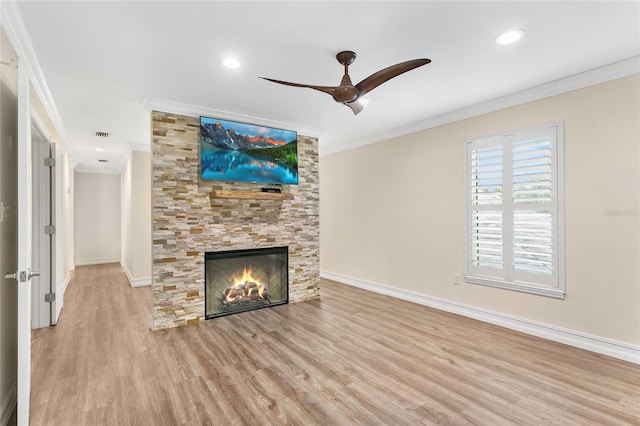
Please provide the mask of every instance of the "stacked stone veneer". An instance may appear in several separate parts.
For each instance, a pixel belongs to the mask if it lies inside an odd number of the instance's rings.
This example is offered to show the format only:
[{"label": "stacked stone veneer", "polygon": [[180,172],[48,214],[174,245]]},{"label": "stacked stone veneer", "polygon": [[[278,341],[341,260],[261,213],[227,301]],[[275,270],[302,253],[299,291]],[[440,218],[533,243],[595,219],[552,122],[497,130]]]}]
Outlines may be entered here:
[{"label": "stacked stone veneer", "polygon": [[152,269],[153,313],[152,329],[156,330],[174,327],[203,321],[205,316],[204,295],[204,252],[282,246],[289,246],[289,302],[295,302],[319,298],[319,180],[317,139],[298,135],[299,185],[284,186],[284,191],[293,194],[293,199],[276,201],[223,199],[210,198],[211,190],[260,191],[260,185],[229,182],[204,181],[200,179],[199,162],[199,118],[152,111],[153,193],[153,265]]}]

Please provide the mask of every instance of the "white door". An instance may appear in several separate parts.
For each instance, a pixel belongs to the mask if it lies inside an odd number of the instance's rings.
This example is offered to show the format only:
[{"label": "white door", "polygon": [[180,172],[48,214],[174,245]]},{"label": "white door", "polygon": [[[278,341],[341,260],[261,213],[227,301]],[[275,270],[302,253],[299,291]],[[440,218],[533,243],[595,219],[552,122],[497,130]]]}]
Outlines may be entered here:
[{"label": "white door", "polygon": [[[31,173],[31,127],[29,81],[29,73],[26,65],[19,57],[13,61],[5,61],[3,56],[1,77],[4,83],[7,73],[17,65],[17,77],[8,79],[8,81],[16,81],[13,92],[17,97],[17,122],[8,140],[4,140],[4,124],[2,128],[2,146],[9,142],[12,152],[17,151],[16,159],[17,171],[13,175],[12,186],[6,190],[12,200],[7,204],[4,200],[0,200],[0,221],[10,225],[14,240],[17,232],[17,245],[13,245],[14,257],[18,261],[11,264],[15,269],[0,271],[3,277],[2,285],[10,285],[17,289],[17,425],[29,425],[30,395],[31,331],[31,289],[30,282],[32,274],[31,267],[32,178]],[[11,46],[7,43],[5,33],[1,30],[2,40],[3,54]],[[3,256],[11,257],[3,250]],[[0,119],[5,119],[4,110]],[[17,134],[17,141],[11,135]],[[0,96],[4,100],[6,96]]]},{"label": "white door", "polygon": [[32,242],[31,238],[32,224],[32,185],[31,156],[31,128],[29,82],[28,70],[24,62],[18,59],[18,195],[18,268],[16,272],[16,278],[18,282],[18,363],[17,386],[17,425],[29,425],[30,395],[31,332],[31,276],[36,273],[31,271]]},{"label": "white door", "polygon": [[52,168],[55,161],[51,155],[51,145],[39,131],[36,127],[32,127],[32,159],[33,193],[32,264],[32,268],[39,270],[41,275],[32,277],[32,329],[48,327],[53,323],[53,315],[52,305],[55,295],[52,284],[52,236],[56,229],[52,225]]},{"label": "white door", "polygon": [[13,279],[3,279],[4,274],[11,274],[18,270],[17,249],[17,191],[17,145],[18,123],[17,74],[17,57],[8,44],[4,34],[0,28],[0,226],[0,425],[5,425],[13,412],[16,399],[17,367],[17,311],[18,289],[17,282]]}]

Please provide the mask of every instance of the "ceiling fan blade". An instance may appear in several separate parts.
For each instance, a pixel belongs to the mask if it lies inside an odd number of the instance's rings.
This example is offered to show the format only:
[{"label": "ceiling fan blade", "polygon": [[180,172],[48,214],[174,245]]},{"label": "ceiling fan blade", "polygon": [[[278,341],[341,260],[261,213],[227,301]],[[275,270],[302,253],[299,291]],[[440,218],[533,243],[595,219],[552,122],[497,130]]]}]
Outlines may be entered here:
[{"label": "ceiling fan blade", "polygon": [[366,78],[355,86],[360,92],[360,96],[362,96],[385,82],[401,74],[416,68],[427,64],[432,61],[429,59],[415,59],[393,65],[377,72]]},{"label": "ceiling fan blade", "polygon": [[357,100],[352,102],[344,104],[347,106],[353,111],[354,115],[356,115],[363,110],[363,106],[361,102]]},{"label": "ceiling fan blade", "polygon": [[263,77],[259,77],[259,78],[276,83],[289,86],[307,88],[313,89],[321,92],[329,94],[333,96],[336,89],[336,87],[328,86],[322,86],[302,84],[295,83],[278,80]]}]

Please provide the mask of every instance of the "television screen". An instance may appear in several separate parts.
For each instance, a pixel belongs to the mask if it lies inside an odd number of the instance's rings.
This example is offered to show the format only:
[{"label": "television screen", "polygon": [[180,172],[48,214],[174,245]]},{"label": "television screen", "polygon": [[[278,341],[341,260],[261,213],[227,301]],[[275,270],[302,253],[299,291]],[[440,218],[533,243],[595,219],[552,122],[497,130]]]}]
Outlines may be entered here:
[{"label": "television screen", "polygon": [[205,117],[200,117],[200,145],[201,179],[208,180],[237,181],[276,184],[298,184],[297,139],[297,132],[244,123]]}]

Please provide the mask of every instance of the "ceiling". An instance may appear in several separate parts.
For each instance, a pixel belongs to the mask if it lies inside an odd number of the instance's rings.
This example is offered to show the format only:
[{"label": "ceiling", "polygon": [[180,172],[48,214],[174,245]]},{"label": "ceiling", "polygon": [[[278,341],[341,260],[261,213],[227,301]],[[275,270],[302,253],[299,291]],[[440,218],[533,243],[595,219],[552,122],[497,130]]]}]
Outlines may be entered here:
[{"label": "ceiling", "polygon": [[[278,2],[90,1],[23,1],[16,4],[61,121],[62,134],[78,170],[119,172],[128,146],[135,150],[150,149],[149,105],[171,105],[214,116],[291,129],[318,137],[321,153],[334,152],[358,144],[381,140],[380,135],[396,135],[427,119],[640,55],[640,2],[589,1],[531,1],[486,1]],[[353,50],[359,55],[349,69],[354,84],[378,70],[409,59],[430,58],[432,63],[397,77],[370,92],[365,110],[355,117],[350,109],[333,101],[329,95],[311,90],[278,85],[257,78],[261,76],[300,83],[338,85],[344,70],[334,57],[340,50]],[[512,28],[527,31],[521,42],[506,46],[494,44],[495,37]],[[241,68],[227,69],[220,63],[229,54],[240,60]],[[95,137],[95,131],[109,132],[109,138]]]}]

